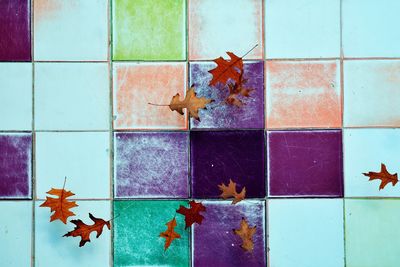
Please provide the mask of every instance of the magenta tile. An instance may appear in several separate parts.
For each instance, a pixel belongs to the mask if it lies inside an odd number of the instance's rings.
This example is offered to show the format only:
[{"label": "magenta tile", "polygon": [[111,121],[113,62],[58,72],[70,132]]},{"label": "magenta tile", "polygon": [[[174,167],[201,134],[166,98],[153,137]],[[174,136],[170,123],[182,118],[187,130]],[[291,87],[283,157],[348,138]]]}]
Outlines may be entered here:
[{"label": "magenta tile", "polygon": [[[264,202],[258,201],[244,201],[234,205],[227,201],[219,201],[217,202],[207,201],[202,202],[206,209],[205,217],[201,225],[194,224],[194,231],[193,262],[195,267],[201,267],[216,266],[220,267],[243,266],[249,267],[266,266],[265,239],[265,224],[264,220],[265,212],[265,207]],[[241,238],[233,233],[232,229],[239,229],[242,216],[246,219],[250,227],[256,226],[256,232],[253,237],[254,248],[252,252],[246,252],[240,247],[241,243]]]},{"label": "magenta tile", "polygon": [[207,97],[215,101],[207,105],[207,109],[200,111],[200,121],[191,119],[191,128],[256,128],[260,129],[264,128],[264,66],[263,62],[246,62],[244,65],[244,78],[248,80],[247,87],[253,89],[250,97],[245,97],[241,98],[244,104],[243,106],[239,107],[225,103],[225,100],[228,95],[228,89],[220,84],[217,87],[209,86],[212,76],[208,71],[215,68],[215,63],[190,63],[190,83],[195,86],[197,95]]},{"label": "magenta tile", "polygon": [[221,193],[217,185],[223,183],[228,184],[230,179],[237,183],[238,188],[246,187],[246,197],[265,197],[264,150],[264,131],[260,130],[253,130],[249,131],[191,131],[191,163],[192,193],[194,198],[218,198]]},{"label": "magenta tile", "polygon": [[31,59],[30,15],[30,7],[29,0],[2,0],[0,3],[0,61],[30,61]]},{"label": "magenta tile", "polygon": [[188,154],[189,136],[187,132],[131,132],[127,133],[115,133],[115,165],[114,169],[115,175],[115,183],[116,197],[121,198],[138,197],[142,198],[163,197],[188,197]]},{"label": "magenta tile", "polygon": [[268,133],[269,159],[269,192],[271,196],[343,196],[342,134],[341,130],[313,130],[311,131],[274,131]]},{"label": "magenta tile", "polygon": [[17,133],[13,134],[0,134],[0,198],[29,198],[31,195],[31,150],[32,138],[31,134],[27,134]]}]

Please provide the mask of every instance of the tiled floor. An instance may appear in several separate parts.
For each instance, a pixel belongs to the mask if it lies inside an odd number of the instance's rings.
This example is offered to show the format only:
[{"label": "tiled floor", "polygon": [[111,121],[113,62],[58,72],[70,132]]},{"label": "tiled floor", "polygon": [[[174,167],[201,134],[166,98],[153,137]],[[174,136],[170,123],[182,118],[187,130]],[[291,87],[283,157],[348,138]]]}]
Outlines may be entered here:
[{"label": "tiled floor", "polygon": [[[383,162],[390,173],[400,173],[400,21],[398,0],[24,0],[0,0],[0,214],[0,267],[38,267],[63,266],[90,267],[167,266],[222,267],[238,266],[303,267],[398,267],[400,260],[400,186],[387,185],[384,190],[379,190],[379,181],[369,181],[362,173],[378,170]],[[73,228],[58,221],[49,223],[50,210],[39,207],[51,188],[62,188],[64,177],[79,206],[73,210],[83,222],[89,222],[89,212],[112,222],[112,230],[105,229],[100,237],[80,248],[78,238],[61,237]],[[256,46],[244,59],[244,77],[252,91],[239,108],[225,102],[227,89],[220,85],[209,87],[214,60],[229,51],[241,56]],[[198,96],[215,100],[199,113],[200,121],[172,112],[168,106],[156,106],[147,104],[168,105],[172,96],[178,93],[182,96],[193,85]],[[202,224],[185,229],[183,217],[175,211],[194,199],[206,207]],[[239,188],[246,187],[246,199],[235,205],[220,199],[218,184],[227,183],[233,179]],[[256,229],[253,253],[242,251],[240,239],[231,230],[238,229],[242,216]],[[181,236],[164,252],[165,240],[158,236],[175,215],[178,225],[175,229]]]}]

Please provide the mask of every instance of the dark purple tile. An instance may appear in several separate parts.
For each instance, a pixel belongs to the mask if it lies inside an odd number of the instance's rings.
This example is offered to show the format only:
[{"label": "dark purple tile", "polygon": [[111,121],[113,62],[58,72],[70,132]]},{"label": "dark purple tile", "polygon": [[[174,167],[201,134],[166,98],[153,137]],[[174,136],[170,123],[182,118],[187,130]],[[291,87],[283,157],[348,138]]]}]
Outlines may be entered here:
[{"label": "dark purple tile", "polygon": [[31,134],[13,134],[0,134],[0,198],[30,198],[31,194],[31,155],[32,139]]},{"label": "dark purple tile", "polygon": [[[201,225],[194,224],[194,244],[193,248],[194,252],[194,267],[203,267],[216,266],[220,267],[243,266],[249,267],[266,266],[264,217],[265,213],[265,206],[263,201],[243,201],[235,205],[231,205],[230,202],[224,201],[213,202],[211,201],[206,201],[202,202],[206,207],[205,217]],[[240,222],[243,216],[246,219],[250,227],[256,226],[256,232],[253,237],[254,248],[252,252],[246,252],[240,247],[241,243],[241,238],[233,233],[231,229],[236,229],[240,228]]]},{"label": "dark purple tile", "polygon": [[218,87],[208,86],[212,76],[208,71],[214,68],[216,64],[210,63],[190,63],[190,84],[195,85],[197,95],[206,97],[216,100],[208,105],[206,110],[200,110],[200,117],[201,121],[191,119],[191,128],[236,128],[253,128],[260,129],[264,128],[264,66],[263,62],[246,62],[244,65],[244,77],[248,80],[247,87],[254,89],[250,97],[241,98],[245,104],[241,107],[233,106],[224,102],[228,94],[228,89],[219,84]]},{"label": "dark purple tile", "polygon": [[29,0],[1,0],[0,3],[0,61],[30,61],[31,59],[30,12],[30,7]]},{"label": "dark purple tile", "polygon": [[343,196],[342,134],[341,130],[313,130],[311,131],[276,131],[268,133],[269,151],[269,191],[271,196]]},{"label": "dark purple tile", "polygon": [[145,198],[160,197],[188,197],[188,154],[189,136],[187,132],[132,132],[128,133],[115,133],[115,170],[116,197],[122,198],[131,197]]},{"label": "dark purple tile", "polygon": [[264,131],[260,130],[252,130],[250,131],[191,131],[191,161],[192,187],[193,197],[198,198],[218,198],[221,193],[217,185],[223,183],[228,184],[230,179],[236,182],[239,188],[246,187],[246,197],[265,197],[264,150]]}]

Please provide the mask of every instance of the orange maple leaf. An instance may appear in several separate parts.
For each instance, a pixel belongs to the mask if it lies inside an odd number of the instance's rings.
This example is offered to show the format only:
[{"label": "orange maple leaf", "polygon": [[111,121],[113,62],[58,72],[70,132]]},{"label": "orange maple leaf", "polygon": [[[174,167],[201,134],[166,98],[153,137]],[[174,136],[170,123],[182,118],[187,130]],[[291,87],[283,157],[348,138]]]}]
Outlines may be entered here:
[{"label": "orange maple leaf", "polygon": [[245,198],[246,190],[246,189],[247,188],[243,187],[240,193],[237,193],[236,188],[236,183],[234,182],[231,179],[227,187],[223,182],[221,185],[218,185],[219,188],[222,192],[220,196],[224,199],[226,199],[231,197],[235,198],[232,200],[232,204],[235,204],[239,202]]},{"label": "orange maple leaf", "polygon": [[231,52],[226,52],[230,58],[230,62],[221,57],[217,58],[213,60],[217,65],[217,67],[209,71],[213,76],[212,80],[210,81],[209,85],[213,86],[220,82],[225,85],[231,78],[235,83],[239,83],[241,74],[243,71],[243,62],[242,58],[237,56]]},{"label": "orange maple leaf", "polygon": [[75,201],[70,201],[66,199],[74,195],[71,191],[67,191],[63,189],[56,189],[52,188],[51,190],[46,193],[48,194],[57,196],[60,198],[53,198],[46,196],[46,198],[45,202],[40,205],[40,207],[49,207],[51,210],[51,212],[55,212],[51,215],[50,222],[51,222],[55,220],[61,220],[65,225],[67,222],[68,217],[76,215],[71,211],[68,209],[70,209],[78,206]]},{"label": "orange maple leaf", "polygon": [[240,223],[240,228],[238,229],[233,229],[233,232],[240,237],[241,237],[242,241],[242,243],[241,248],[245,250],[246,251],[252,251],[254,247],[254,244],[252,238],[256,231],[256,226],[250,228],[245,218],[242,217],[242,219]]},{"label": "orange maple leaf", "polygon": [[96,218],[90,213],[89,214],[89,218],[95,223],[92,225],[87,225],[80,220],[71,220],[71,223],[75,224],[76,226],[73,231],[71,231],[64,235],[64,237],[68,237],[70,236],[75,237],[80,236],[81,238],[81,242],[80,240],[79,247],[80,247],[84,246],[86,242],[90,242],[90,236],[91,232],[96,231],[97,233],[96,238],[98,238],[102,233],[105,224],[110,231],[111,224],[110,226],[110,221],[106,221],[102,219]]},{"label": "orange maple leaf", "polygon": [[384,189],[385,186],[390,183],[394,186],[396,185],[398,181],[398,177],[397,173],[393,174],[391,174],[388,172],[386,167],[385,164],[381,163],[381,170],[378,174],[378,172],[374,172],[362,173],[366,176],[370,178],[369,181],[377,179],[381,179],[381,183],[379,187],[379,190]]},{"label": "orange maple leaf", "polygon": [[197,203],[193,200],[189,202],[190,207],[189,209],[181,205],[180,206],[180,207],[176,212],[181,214],[185,216],[185,225],[186,223],[185,229],[189,227],[194,223],[197,222],[195,223],[201,224],[201,223],[204,218],[199,212],[206,211],[206,208],[201,204],[203,203]]},{"label": "orange maple leaf", "polygon": [[167,228],[168,229],[164,232],[160,233],[160,235],[158,236],[165,238],[166,240],[165,244],[164,249],[167,250],[173,240],[181,237],[179,234],[174,231],[174,229],[177,225],[175,217],[172,220],[167,223],[166,222]]}]

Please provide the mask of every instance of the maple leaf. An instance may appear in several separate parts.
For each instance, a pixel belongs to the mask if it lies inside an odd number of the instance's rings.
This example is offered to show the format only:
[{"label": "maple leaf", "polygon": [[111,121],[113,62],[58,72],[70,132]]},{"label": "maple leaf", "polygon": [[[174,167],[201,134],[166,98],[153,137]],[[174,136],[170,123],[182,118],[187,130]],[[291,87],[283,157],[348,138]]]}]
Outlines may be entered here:
[{"label": "maple leaf", "polygon": [[230,62],[221,57],[217,58],[213,60],[217,65],[217,67],[209,71],[213,76],[213,77],[209,84],[212,86],[218,84],[216,83],[221,83],[225,85],[229,79],[232,79],[235,83],[239,82],[241,74],[243,71],[243,62],[242,58],[237,56],[231,52],[226,52],[230,58]]},{"label": "maple leaf", "polygon": [[374,172],[362,173],[366,176],[370,178],[369,181],[377,179],[381,179],[381,183],[379,187],[379,190],[384,189],[385,186],[390,183],[394,186],[396,185],[398,181],[398,177],[397,173],[393,174],[391,174],[388,172],[386,167],[385,164],[381,163],[381,170],[378,174],[378,172]]},{"label": "maple leaf", "polygon": [[221,185],[218,185],[219,188],[222,192],[220,196],[224,199],[226,199],[231,197],[235,198],[232,200],[232,204],[235,204],[239,202],[245,198],[246,190],[246,189],[247,188],[243,187],[240,193],[237,193],[236,188],[236,183],[234,182],[231,179],[227,187],[223,182]]},{"label": "maple leaf", "polygon": [[55,212],[51,215],[50,222],[51,222],[55,220],[61,220],[65,225],[67,222],[68,217],[76,215],[71,211],[68,209],[70,209],[78,206],[75,201],[70,201],[66,199],[74,195],[71,191],[67,191],[63,189],[56,189],[52,188],[51,190],[46,193],[48,194],[57,196],[60,198],[54,198],[46,196],[46,198],[45,202],[40,205],[40,207],[49,207],[51,210],[51,212]]},{"label": "maple leaf", "polygon": [[180,207],[176,212],[181,214],[185,216],[185,225],[186,223],[185,229],[189,227],[194,223],[196,223],[201,224],[201,223],[204,218],[199,212],[206,211],[206,208],[201,204],[203,203],[197,203],[193,200],[189,202],[190,207],[189,209],[181,205],[180,206]]},{"label": "maple leaf", "polygon": [[179,234],[174,231],[174,229],[177,225],[175,217],[172,220],[167,223],[166,222],[167,228],[168,229],[164,232],[160,233],[160,235],[158,236],[165,238],[166,240],[165,244],[164,249],[167,250],[173,240],[181,237]]},{"label": "maple leaf", "polygon": [[247,83],[247,79],[243,79],[243,73],[241,73],[240,77],[239,82],[235,83],[229,83],[228,86],[229,94],[227,98],[226,97],[226,102],[229,104],[234,105],[239,107],[243,105],[243,101],[239,98],[240,95],[244,97],[250,97],[250,93],[255,90],[253,89],[245,88],[243,84]]},{"label": "maple leaf", "polygon": [[256,226],[250,228],[245,218],[242,217],[242,219],[240,223],[240,228],[238,229],[233,229],[233,232],[237,235],[242,239],[242,243],[241,248],[245,250],[246,251],[252,251],[254,247],[254,244],[252,238],[256,231]]},{"label": "maple leaf", "polygon": [[91,232],[96,231],[97,233],[96,238],[98,238],[102,233],[105,224],[110,231],[111,224],[110,226],[110,221],[106,221],[102,219],[96,218],[90,213],[89,214],[89,218],[95,223],[92,225],[87,225],[80,220],[81,219],[75,220],[71,220],[71,224],[72,223],[76,225],[73,231],[71,231],[64,235],[64,237],[70,237],[68,236],[76,237],[80,236],[81,238],[81,242],[80,240],[79,247],[80,247],[84,246],[86,242],[90,242],[90,236]]}]

